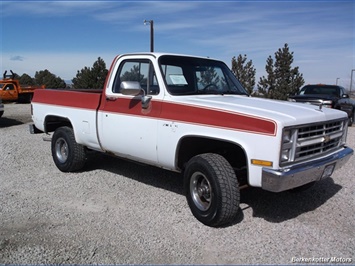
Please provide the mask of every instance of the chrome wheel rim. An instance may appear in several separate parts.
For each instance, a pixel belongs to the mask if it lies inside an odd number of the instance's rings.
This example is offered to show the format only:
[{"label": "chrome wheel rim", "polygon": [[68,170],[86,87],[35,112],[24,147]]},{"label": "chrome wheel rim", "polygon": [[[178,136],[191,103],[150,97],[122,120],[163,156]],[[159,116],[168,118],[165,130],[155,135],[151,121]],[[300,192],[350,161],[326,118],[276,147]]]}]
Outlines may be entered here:
[{"label": "chrome wheel rim", "polygon": [[207,211],[211,205],[212,199],[212,194],[211,196],[212,190],[211,186],[205,175],[200,172],[196,172],[191,176],[190,183],[190,193],[192,197],[192,199],[195,205],[199,210],[203,211]]},{"label": "chrome wheel rim", "polygon": [[67,161],[68,157],[68,145],[66,141],[62,138],[58,138],[55,144],[55,150],[56,156],[60,163],[64,163]]}]

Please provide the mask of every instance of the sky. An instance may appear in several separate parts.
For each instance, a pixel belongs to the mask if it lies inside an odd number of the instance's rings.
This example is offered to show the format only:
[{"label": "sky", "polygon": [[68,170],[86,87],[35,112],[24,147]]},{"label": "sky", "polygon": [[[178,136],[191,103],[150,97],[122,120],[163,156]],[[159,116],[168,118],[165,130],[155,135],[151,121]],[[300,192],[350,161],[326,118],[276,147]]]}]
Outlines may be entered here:
[{"label": "sky", "polygon": [[210,57],[222,60],[230,67],[232,58],[240,55],[246,55],[256,69],[256,83],[265,73],[266,60],[270,56],[275,58],[275,53],[287,43],[294,60],[291,67],[298,67],[304,78],[305,84],[320,83],[341,85],[348,89],[352,71],[354,76],[352,88],[355,89],[355,1],[330,0],[268,1],[246,0],[242,1],[0,1],[0,14],[1,60],[0,71],[11,70],[20,75],[24,73],[34,77],[36,71],[48,69],[52,73],[67,81],[71,81],[82,68],[91,66],[100,56],[109,68],[115,55],[134,52],[150,52],[150,25],[144,25],[143,20],[154,20],[154,51],[159,52],[167,52]]}]

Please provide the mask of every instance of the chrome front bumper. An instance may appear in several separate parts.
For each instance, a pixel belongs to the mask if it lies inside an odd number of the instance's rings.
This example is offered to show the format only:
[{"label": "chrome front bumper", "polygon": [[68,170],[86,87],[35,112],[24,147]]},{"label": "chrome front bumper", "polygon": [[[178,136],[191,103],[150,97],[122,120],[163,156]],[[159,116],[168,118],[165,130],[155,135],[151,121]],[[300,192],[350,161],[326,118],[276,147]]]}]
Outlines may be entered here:
[{"label": "chrome front bumper", "polygon": [[320,180],[332,176],[333,171],[341,167],[348,161],[350,157],[355,152],[350,148],[346,147],[338,152],[330,155],[324,158],[319,159],[314,161],[301,164],[287,168],[278,170],[266,168],[263,168],[262,173],[262,188],[269,191],[275,192],[279,192],[287,190],[298,187],[311,182]]}]

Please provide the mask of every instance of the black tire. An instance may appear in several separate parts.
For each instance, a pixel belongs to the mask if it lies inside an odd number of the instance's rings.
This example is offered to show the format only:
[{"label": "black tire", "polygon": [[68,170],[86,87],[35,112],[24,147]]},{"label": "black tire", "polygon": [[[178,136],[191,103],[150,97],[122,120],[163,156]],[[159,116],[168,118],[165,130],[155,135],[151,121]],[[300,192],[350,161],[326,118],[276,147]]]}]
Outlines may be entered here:
[{"label": "black tire", "polygon": [[0,116],[1,118],[4,113],[4,111],[0,111]]},{"label": "black tire", "polygon": [[19,94],[18,97],[17,103],[24,103],[25,101],[25,96],[23,94]]},{"label": "black tire", "polygon": [[26,95],[26,103],[31,103],[32,102],[33,94],[34,93],[30,93]]},{"label": "black tire", "polygon": [[31,103],[33,97],[33,93],[21,93],[23,94],[20,94],[19,93],[18,98],[17,102],[20,103]]},{"label": "black tire", "polygon": [[63,172],[72,172],[80,170],[83,168],[86,160],[85,148],[81,145],[76,142],[74,134],[73,129],[69,127],[61,127],[56,129],[54,133],[52,138],[51,145],[52,157],[58,169]]},{"label": "black tire", "polygon": [[184,185],[187,201],[192,213],[199,221],[208,226],[217,227],[232,222],[236,217],[239,209],[240,195],[238,180],[233,169],[227,160],[221,155],[210,153],[194,156],[188,163],[185,169],[184,176]]}]

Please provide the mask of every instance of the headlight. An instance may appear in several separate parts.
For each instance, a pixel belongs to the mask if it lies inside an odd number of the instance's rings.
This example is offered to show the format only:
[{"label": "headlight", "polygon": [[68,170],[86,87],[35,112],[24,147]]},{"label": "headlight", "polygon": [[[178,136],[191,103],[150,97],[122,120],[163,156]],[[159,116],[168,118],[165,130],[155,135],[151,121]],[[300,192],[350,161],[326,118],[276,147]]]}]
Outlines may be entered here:
[{"label": "headlight", "polygon": [[283,133],[283,143],[287,143],[291,141],[291,130],[285,130]]},{"label": "headlight", "polygon": [[284,162],[289,160],[290,158],[290,149],[283,149],[281,152],[281,162]]},{"label": "headlight", "polygon": [[291,129],[284,129],[282,136],[281,150],[280,155],[280,161],[283,162],[288,162],[293,160],[293,152],[295,148],[294,145],[294,138],[296,135],[296,131]]},{"label": "headlight", "polygon": [[323,106],[328,108],[332,108],[332,101],[330,100],[326,100],[324,101],[323,102]]},{"label": "headlight", "polygon": [[343,133],[341,141],[343,145],[345,145],[347,137],[348,131],[348,120],[344,120],[343,125]]}]

